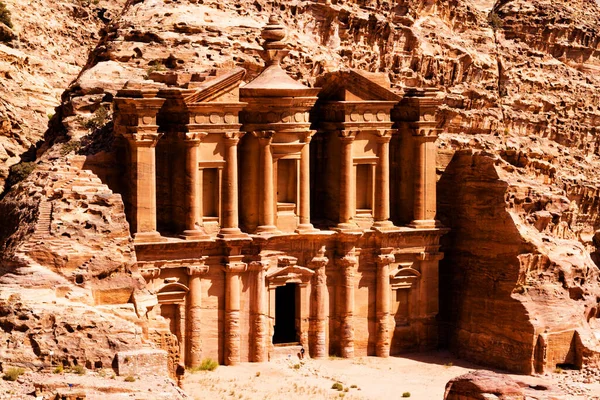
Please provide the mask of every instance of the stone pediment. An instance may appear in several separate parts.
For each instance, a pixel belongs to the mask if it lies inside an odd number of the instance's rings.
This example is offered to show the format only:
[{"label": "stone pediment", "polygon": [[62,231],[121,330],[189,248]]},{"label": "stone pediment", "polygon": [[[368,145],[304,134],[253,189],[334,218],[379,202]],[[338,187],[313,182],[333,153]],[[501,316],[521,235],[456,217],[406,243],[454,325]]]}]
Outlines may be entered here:
[{"label": "stone pediment", "polygon": [[311,279],[314,274],[314,271],[308,268],[298,266],[294,265],[290,265],[270,272],[267,276],[267,280],[270,286],[279,286],[284,285],[288,283],[307,283]]},{"label": "stone pediment", "polygon": [[218,102],[230,103],[239,101],[239,88],[246,71],[242,68],[236,68],[217,76],[198,83],[191,83],[189,89],[195,91],[187,96],[183,99],[187,105],[195,103]]},{"label": "stone pediment", "polygon": [[323,87],[318,97],[322,100],[329,101],[387,101],[398,102],[402,98],[390,90],[389,82],[386,76],[382,74],[369,73],[353,70],[347,70],[334,72],[326,75],[317,84]]},{"label": "stone pediment", "polygon": [[406,265],[400,264],[390,275],[390,282],[393,289],[410,289],[413,285],[421,276],[420,272],[412,268],[412,262],[410,265]]}]

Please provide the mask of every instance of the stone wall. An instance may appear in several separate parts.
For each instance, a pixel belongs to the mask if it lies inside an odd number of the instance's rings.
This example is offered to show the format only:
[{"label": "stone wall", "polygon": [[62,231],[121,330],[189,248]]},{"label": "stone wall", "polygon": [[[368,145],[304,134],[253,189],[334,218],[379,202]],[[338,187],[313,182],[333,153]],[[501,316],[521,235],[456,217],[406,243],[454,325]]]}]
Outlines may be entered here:
[{"label": "stone wall", "polygon": [[144,349],[142,350],[126,351],[117,353],[116,357],[117,361],[117,371],[119,376],[159,375],[166,375],[167,371],[167,352],[163,350],[151,349]]}]

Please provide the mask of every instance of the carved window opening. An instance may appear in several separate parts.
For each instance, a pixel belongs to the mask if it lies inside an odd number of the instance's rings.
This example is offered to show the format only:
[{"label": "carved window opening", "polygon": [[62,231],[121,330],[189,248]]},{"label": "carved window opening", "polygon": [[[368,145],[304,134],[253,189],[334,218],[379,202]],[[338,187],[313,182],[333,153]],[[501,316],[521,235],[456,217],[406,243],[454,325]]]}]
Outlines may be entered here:
[{"label": "carved window opening", "polygon": [[293,159],[280,159],[277,164],[277,199],[278,205],[286,205],[295,206],[297,199],[297,160]]},{"label": "carved window opening", "polygon": [[374,165],[368,164],[356,164],[356,212],[357,216],[368,216],[372,215],[372,211],[374,200],[374,192],[373,188],[374,176]]},{"label": "carved window opening", "polygon": [[280,286],[275,289],[275,321],[273,341],[274,344],[279,344],[294,343],[298,342],[298,338],[296,326],[296,318],[298,302],[297,299],[299,295],[298,285],[293,283]]},{"label": "carved window opening", "polygon": [[218,221],[219,215],[219,174],[219,168],[206,168],[201,172],[203,173],[202,180],[202,207],[203,219],[205,222],[212,221]]}]

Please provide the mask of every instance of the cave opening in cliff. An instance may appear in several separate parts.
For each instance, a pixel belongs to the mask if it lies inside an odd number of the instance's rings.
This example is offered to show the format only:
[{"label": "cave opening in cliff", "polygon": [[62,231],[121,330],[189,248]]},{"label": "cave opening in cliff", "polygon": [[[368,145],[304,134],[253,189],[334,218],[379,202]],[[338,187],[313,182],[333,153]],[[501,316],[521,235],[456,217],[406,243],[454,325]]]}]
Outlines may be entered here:
[{"label": "cave opening in cliff", "polygon": [[275,321],[273,341],[274,344],[280,344],[293,343],[297,342],[297,334],[295,325],[296,315],[296,300],[297,284],[287,284],[276,288],[275,297]]}]

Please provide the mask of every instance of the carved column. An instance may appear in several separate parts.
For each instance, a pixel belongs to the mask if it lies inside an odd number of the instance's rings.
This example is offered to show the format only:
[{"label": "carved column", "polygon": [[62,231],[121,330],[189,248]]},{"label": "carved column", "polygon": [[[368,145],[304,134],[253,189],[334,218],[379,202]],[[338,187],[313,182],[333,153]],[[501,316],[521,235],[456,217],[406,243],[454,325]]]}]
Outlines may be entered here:
[{"label": "carved column", "polygon": [[209,267],[204,264],[206,257],[202,257],[199,264],[187,267],[189,294],[188,292],[189,339],[189,348],[187,352],[186,365],[193,367],[200,366],[202,359],[202,341],[201,330],[202,320],[201,299],[202,295],[201,284],[201,276],[208,272]]},{"label": "carved column", "polygon": [[313,258],[308,264],[309,268],[313,269],[315,273],[312,279],[312,290],[311,313],[309,330],[310,332],[309,341],[310,357],[317,359],[327,358],[328,354],[326,340],[327,322],[327,315],[326,302],[328,293],[326,282],[326,266],[329,260],[326,256],[323,248],[317,257]]},{"label": "carved column", "polygon": [[313,231],[315,230],[310,221],[310,144],[312,131],[306,137],[304,146],[301,151],[300,168],[300,194],[299,217],[299,225],[296,232],[302,232]]},{"label": "carved column", "polygon": [[240,361],[240,307],[241,285],[241,273],[245,272],[247,268],[246,264],[241,262],[242,256],[229,256],[229,262],[225,268],[225,282],[226,286],[225,295],[225,365],[237,365]]},{"label": "carved column", "polygon": [[156,98],[158,90],[154,89],[143,90],[125,89],[119,91],[114,100],[114,118],[115,132],[128,139],[130,151],[130,181],[131,189],[130,197],[131,207],[131,229],[135,240],[139,242],[160,241],[160,235],[156,230],[156,176],[155,147],[162,134],[157,132],[156,117],[166,99]]},{"label": "carved column", "polygon": [[179,326],[178,324],[179,336],[179,350],[180,358],[179,363],[185,366],[186,358],[186,314],[186,307],[184,303],[178,305],[178,309],[177,307]]},{"label": "carved column", "polygon": [[375,220],[374,227],[389,227],[393,225],[389,220],[390,216],[390,174],[389,145],[391,138],[391,131],[384,131],[381,136],[377,139],[379,148],[378,151],[378,158],[379,158],[376,170],[375,199],[375,212],[374,218]]},{"label": "carved column", "polygon": [[410,225],[419,228],[432,228],[436,227],[435,214],[436,216],[436,154],[435,141],[437,138],[435,131],[431,131],[417,130],[417,134],[413,135],[415,160],[414,196],[414,219]]},{"label": "carved column", "polygon": [[250,262],[249,270],[254,272],[255,284],[251,309],[252,331],[253,335],[251,360],[255,362],[261,362],[268,361],[267,356],[267,347],[268,331],[266,310],[267,300],[265,273],[268,268],[268,262],[261,261]]},{"label": "carved column", "polygon": [[354,283],[355,273],[358,266],[358,258],[353,250],[338,261],[342,272],[342,299],[340,331],[340,337],[341,357],[346,358],[352,358],[354,355],[354,327],[353,323],[354,305]]},{"label": "carved column", "polygon": [[187,132],[184,136],[184,141],[186,148],[185,194],[185,210],[186,214],[185,229],[183,233],[184,238],[189,239],[198,239],[208,237],[202,227],[202,215],[200,207],[200,201],[202,194],[200,185],[198,157],[199,146],[202,140],[207,134],[198,132]]},{"label": "carved column", "polygon": [[[389,357],[391,340],[390,329],[390,299],[391,295],[390,274],[390,270],[389,266],[395,259],[394,254],[388,254],[379,255],[377,262],[376,310],[377,324],[376,349],[376,356],[381,357]],[[382,252],[389,252],[393,249],[382,249]]]},{"label": "carved column", "polygon": [[275,196],[273,165],[273,157],[271,145],[272,139],[275,131],[258,131],[253,133],[259,138],[260,152],[261,186],[261,192],[259,208],[260,208],[259,225],[257,228],[257,233],[272,233],[277,231],[275,224]]},{"label": "carved column", "polygon": [[219,237],[227,238],[230,237],[238,237],[243,235],[239,227],[238,186],[237,146],[241,137],[243,136],[243,132],[229,132],[225,134],[225,166],[223,176],[222,207],[221,228],[219,232]]},{"label": "carved column", "polygon": [[135,241],[143,242],[160,240],[160,235],[156,229],[157,225],[156,210],[156,172],[155,149],[157,143],[162,134],[156,133],[146,133],[144,134],[123,135],[128,139],[130,145],[131,159],[131,182],[132,186],[131,201],[133,215],[132,222],[132,229]]},{"label": "carved column", "polygon": [[338,227],[341,229],[355,228],[351,221],[356,212],[356,179],[354,171],[352,148],[353,146],[354,136],[353,132],[341,130],[339,138],[341,143],[340,158],[341,163],[340,170],[340,203],[339,222]]}]

